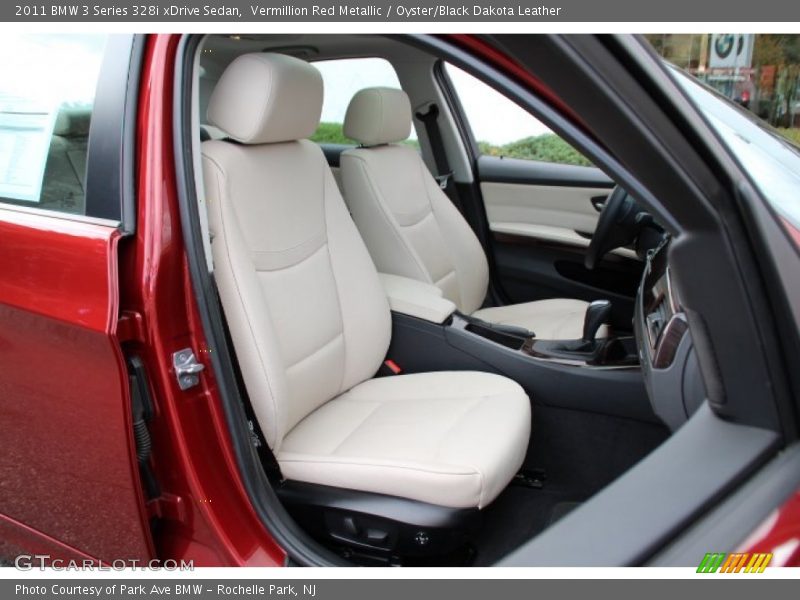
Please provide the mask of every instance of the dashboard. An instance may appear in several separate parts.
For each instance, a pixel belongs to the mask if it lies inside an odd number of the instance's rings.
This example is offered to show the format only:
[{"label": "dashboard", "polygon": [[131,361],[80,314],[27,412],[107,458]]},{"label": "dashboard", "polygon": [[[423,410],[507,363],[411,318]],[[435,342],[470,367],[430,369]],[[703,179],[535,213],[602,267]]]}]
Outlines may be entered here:
[{"label": "dashboard", "polygon": [[692,341],[688,322],[680,301],[680,295],[674,284],[668,261],[670,238],[666,235],[659,245],[648,252],[644,269],[636,300],[634,324],[639,356],[646,387],[654,412],[672,431],[681,426],[705,400],[705,391]]}]

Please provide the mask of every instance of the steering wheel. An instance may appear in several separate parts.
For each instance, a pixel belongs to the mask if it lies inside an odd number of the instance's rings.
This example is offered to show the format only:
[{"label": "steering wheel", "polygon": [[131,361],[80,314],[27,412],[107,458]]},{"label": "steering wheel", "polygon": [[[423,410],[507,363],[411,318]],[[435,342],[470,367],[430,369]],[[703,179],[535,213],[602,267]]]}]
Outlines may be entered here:
[{"label": "steering wheel", "polygon": [[584,264],[587,269],[592,270],[607,253],[616,248],[630,244],[636,237],[638,229],[637,218],[638,210],[635,202],[622,187],[616,186],[609,195],[604,204],[594,233],[585,256]]}]

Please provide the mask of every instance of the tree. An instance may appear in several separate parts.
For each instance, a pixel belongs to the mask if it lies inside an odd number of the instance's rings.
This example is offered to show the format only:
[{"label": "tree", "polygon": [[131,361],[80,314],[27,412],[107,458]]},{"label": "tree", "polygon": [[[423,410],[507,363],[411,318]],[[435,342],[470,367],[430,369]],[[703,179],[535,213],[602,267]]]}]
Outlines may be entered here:
[{"label": "tree", "polygon": [[791,126],[791,108],[797,97],[800,84],[800,36],[787,34],[765,34],[756,36],[753,60],[754,66],[761,68],[772,64],[776,67],[777,73],[769,118],[772,124],[786,127]]},{"label": "tree", "polygon": [[753,58],[753,65],[756,67],[768,66],[772,65],[777,66],[784,62],[784,52],[778,35],[773,35],[757,35],[755,39]]}]

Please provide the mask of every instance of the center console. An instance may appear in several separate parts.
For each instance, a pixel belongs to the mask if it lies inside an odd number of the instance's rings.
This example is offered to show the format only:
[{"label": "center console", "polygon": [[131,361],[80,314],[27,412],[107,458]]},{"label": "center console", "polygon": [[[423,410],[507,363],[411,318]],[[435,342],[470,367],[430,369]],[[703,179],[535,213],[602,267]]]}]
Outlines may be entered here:
[{"label": "center console", "polygon": [[639,355],[645,384],[655,412],[664,423],[674,430],[681,426],[702,403],[705,397],[705,390],[694,350],[687,319],[674,284],[667,260],[670,240],[666,240],[648,255],[635,309],[634,324],[636,335],[640,342]]},{"label": "center console", "polygon": [[[656,422],[644,385],[634,337],[611,337],[606,339],[556,340],[541,340],[523,328],[491,323],[454,311],[441,321],[441,312],[433,311],[434,318],[424,318],[429,310],[416,308],[406,310],[397,297],[403,285],[395,279],[384,285],[392,308],[393,322],[392,342],[387,357],[405,373],[423,372],[439,370],[479,370],[502,374],[518,382],[526,391],[534,403]],[[415,293],[413,304],[442,306],[441,292],[432,285],[431,298],[428,302]],[[415,287],[415,291],[425,295],[423,288]]]}]

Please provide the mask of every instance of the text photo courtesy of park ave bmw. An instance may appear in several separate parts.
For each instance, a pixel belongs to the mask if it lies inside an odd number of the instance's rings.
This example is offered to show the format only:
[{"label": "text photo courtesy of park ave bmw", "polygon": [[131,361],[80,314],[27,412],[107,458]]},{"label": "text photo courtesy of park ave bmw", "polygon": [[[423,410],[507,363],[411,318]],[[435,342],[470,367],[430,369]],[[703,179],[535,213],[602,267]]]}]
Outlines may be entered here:
[{"label": "text photo courtesy of park ave bmw", "polygon": [[258,597],[295,598],[311,599],[317,596],[317,585],[313,583],[309,584],[288,584],[284,585],[261,583],[250,584],[220,583],[207,583],[155,583],[151,584],[131,583],[104,583],[89,585],[71,584],[67,583],[30,585],[26,584],[15,584],[14,595],[20,597],[39,597],[51,595],[56,596],[108,598],[118,595],[122,597],[193,597],[213,592],[218,597]]},{"label": "text photo courtesy of park ave bmw", "polygon": [[415,0],[14,1],[0,12],[0,598],[144,598],[341,600],[603,594],[673,598],[712,584],[727,596],[794,595],[800,560],[800,2],[730,0],[724,7],[688,0],[657,4],[623,0]]}]

